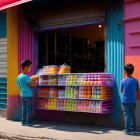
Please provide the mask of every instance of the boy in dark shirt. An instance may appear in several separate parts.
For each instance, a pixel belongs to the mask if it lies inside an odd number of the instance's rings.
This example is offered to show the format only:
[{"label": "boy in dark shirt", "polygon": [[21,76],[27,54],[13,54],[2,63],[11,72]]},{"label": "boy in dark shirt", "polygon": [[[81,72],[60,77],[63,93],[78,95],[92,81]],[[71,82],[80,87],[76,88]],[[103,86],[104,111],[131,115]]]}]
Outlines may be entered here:
[{"label": "boy in dark shirt", "polygon": [[123,94],[122,97],[122,109],[124,113],[125,124],[125,128],[123,132],[128,135],[134,134],[136,131],[136,119],[135,115],[136,101],[136,93],[139,89],[139,85],[138,80],[132,77],[132,75],[134,71],[134,66],[131,64],[126,64],[124,67],[124,71],[127,76],[127,78],[123,79],[121,83],[121,93]]}]

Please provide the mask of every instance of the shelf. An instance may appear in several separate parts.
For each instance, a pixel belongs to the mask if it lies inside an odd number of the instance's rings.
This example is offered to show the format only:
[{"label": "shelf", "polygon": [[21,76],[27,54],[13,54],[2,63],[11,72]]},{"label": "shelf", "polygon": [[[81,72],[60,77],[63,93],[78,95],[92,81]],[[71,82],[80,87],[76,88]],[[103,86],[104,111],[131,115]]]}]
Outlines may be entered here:
[{"label": "shelf", "polygon": [[58,76],[58,74],[41,74],[38,76]]},{"label": "shelf", "polygon": [[60,99],[68,99],[81,100],[92,100],[92,101],[96,100],[99,101],[97,100],[104,101],[111,101],[112,100],[113,102],[113,99],[97,99],[83,98],[67,98],[63,97],[65,98],[61,97],[48,97],[38,96],[38,98],[45,98],[50,99],[48,98],[53,99],[57,99],[55,98]]},{"label": "shelf", "polygon": [[[51,109],[47,109],[37,108],[38,110],[42,110],[55,111],[62,111],[69,112],[73,112],[86,113],[99,114],[109,114],[113,112],[114,111],[108,110],[106,110],[106,112],[98,112],[84,111],[75,111],[69,110],[65,110]],[[107,111],[108,111],[109,112],[107,112]]]},{"label": "shelf", "polygon": [[[66,73],[62,74],[56,73],[58,74],[51,74],[54,75],[76,75],[74,74],[78,75],[76,74],[80,75],[84,75],[82,74],[88,75],[93,74],[94,75],[98,75],[96,74],[100,75],[103,74],[114,75],[111,73],[102,73],[104,72],[100,73],[94,73],[90,72],[92,73]],[[46,75],[52,75],[50,74],[45,74]],[[44,74],[43,74],[43,75],[44,75]]]},{"label": "shelf", "polygon": [[86,86],[91,87],[113,87],[113,85],[39,85],[40,87],[44,87],[47,86],[45,87],[50,86],[63,87],[85,87],[83,86],[88,87]]}]

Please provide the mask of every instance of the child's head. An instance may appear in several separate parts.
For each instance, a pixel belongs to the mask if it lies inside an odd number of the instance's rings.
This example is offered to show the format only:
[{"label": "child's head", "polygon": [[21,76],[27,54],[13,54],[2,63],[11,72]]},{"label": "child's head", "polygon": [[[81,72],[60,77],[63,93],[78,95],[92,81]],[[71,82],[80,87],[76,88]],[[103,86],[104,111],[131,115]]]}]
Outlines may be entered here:
[{"label": "child's head", "polygon": [[134,70],[134,66],[131,64],[129,63],[124,66],[124,70],[126,74],[131,76],[133,74]]},{"label": "child's head", "polygon": [[27,73],[31,71],[32,62],[30,60],[26,59],[22,60],[21,64],[23,71],[27,72]]}]

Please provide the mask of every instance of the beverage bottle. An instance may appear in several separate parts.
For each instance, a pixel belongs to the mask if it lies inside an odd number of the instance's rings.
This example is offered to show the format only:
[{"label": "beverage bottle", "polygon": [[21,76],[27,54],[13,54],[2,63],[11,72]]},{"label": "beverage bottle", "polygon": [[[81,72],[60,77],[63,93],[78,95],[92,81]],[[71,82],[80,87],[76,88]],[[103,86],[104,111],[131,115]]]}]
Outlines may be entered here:
[{"label": "beverage bottle", "polygon": [[82,101],[78,100],[78,111],[82,110],[81,109],[81,106],[80,108],[81,104],[81,102]]},{"label": "beverage bottle", "polygon": [[75,111],[78,111],[78,100],[75,100]]},{"label": "beverage bottle", "polygon": [[90,109],[90,101],[87,101],[87,106],[86,111],[88,111],[89,113]]},{"label": "beverage bottle", "polygon": [[64,100],[63,102],[64,99],[62,99],[61,102],[61,110],[63,110],[63,104]]},{"label": "beverage bottle", "polygon": [[48,99],[48,109],[50,109],[50,99]]},{"label": "beverage bottle", "polygon": [[99,111],[101,114],[101,102],[99,102]]},{"label": "beverage bottle", "polygon": [[66,110],[69,110],[69,99],[67,99],[67,105]]},{"label": "beverage bottle", "polygon": [[66,110],[67,102],[66,98],[65,100],[64,98],[64,110]]},{"label": "beverage bottle", "polygon": [[72,100],[72,111],[75,111],[75,100]]}]

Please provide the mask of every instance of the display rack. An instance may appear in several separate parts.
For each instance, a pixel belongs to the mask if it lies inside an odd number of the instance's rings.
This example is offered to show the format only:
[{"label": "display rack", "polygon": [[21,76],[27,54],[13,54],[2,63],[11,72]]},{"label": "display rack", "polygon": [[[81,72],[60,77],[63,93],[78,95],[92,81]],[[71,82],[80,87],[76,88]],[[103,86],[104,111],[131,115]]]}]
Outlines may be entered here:
[{"label": "display rack", "polygon": [[108,114],[113,112],[113,83],[114,79],[112,74],[106,73],[71,73],[67,74],[42,74],[40,75],[38,92],[38,98],[37,109],[42,110],[48,110],[65,111],[78,112],[95,113],[104,114]]}]

